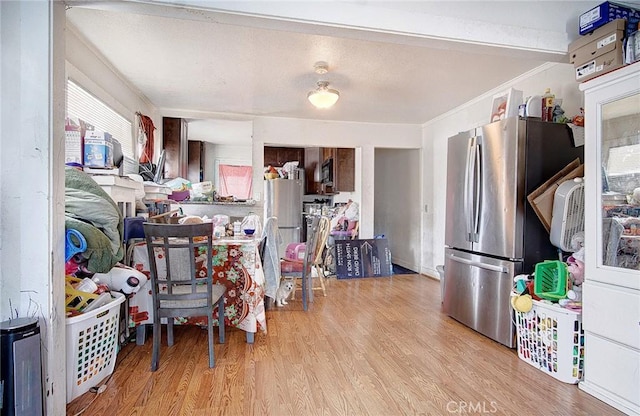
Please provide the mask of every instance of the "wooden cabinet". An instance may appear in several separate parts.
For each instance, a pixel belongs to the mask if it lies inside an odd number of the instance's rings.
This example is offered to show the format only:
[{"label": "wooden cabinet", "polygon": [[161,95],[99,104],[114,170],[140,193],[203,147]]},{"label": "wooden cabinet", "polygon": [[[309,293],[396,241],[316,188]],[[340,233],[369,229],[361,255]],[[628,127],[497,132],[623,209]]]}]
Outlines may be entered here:
[{"label": "wooden cabinet", "polygon": [[202,182],[203,178],[204,168],[204,146],[203,142],[199,141],[188,141],[188,170],[187,179],[193,183]]},{"label": "wooden cabinet", "polygon": [[333,168],[333,180],[334,178],[333,189],[334,192],[351,192],[355,191],[355,148],[322,148],[323,162],[330,158],[334,159]]},{"label": "wooden cabinet", "polygon": [[337,148],[335,153],[334,166],[334,180],[335,184],[334,187],[336,191],[351,192],[355,191],[355,149],[351,148]]},{"label": "wooden cabinet", "polygon": [[286,162],[299,161],[299,167],[302,168],[305,166],[304,153],[304,148],[275,147],[271,146],[264,146],[264,166],[282,167]]},{"label": "wooden cabinet", "polygon": [[311,194],[321,194],[328,190],[322,186],[322,164],[329,159],[333,159],[333,186],[329,192],[351,192],[355,191],[355,148],[322,148],[318,147],[306,148],[296,148],[276,147],[264,146],[264,165],[278,167],[289,161],[299,161],[299,167],[304,168],[305,172],[305,192]]},{"label": "wooden cabinet", "polygon": [[583,328],[585,332],[585,374],[578,387],[627,414],[640,414],[640,308],[640,209],[640,133],[640,61],[579,85],[585,96],[585,279],[583,285]]},{"label": "wooden cabinet", "polygon": [[166,156],[164,177],[167,178],[187,177],[188,159],[188,151],[187,124],[186,120],[179,118],[163,117],[163,147]]},{"label": "wooden cabinet", "polygon": [[306,182],[305,189],[305,193],[310,194],[318,194],[322,193],[321,178],[321,169],[323,160],[323,149],[315,147],[313,148],[305,148],[304,150],[305,166],[304,164],[305,172],[305,178]]},{"label": "wooden cabinet", "polygon": [[335,160],[335,156],[336,148],[321,148],[322,152],[322,160],[325,161],[330,158],[334,158]]}]

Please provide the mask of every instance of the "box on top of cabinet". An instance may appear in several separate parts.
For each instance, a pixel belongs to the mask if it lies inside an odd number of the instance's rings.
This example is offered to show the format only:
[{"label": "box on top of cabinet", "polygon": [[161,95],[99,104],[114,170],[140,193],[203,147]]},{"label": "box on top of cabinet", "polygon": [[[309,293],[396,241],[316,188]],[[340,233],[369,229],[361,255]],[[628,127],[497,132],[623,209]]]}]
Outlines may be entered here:
[{"label": "box on top of cabinet", "polygon": [[84,166],[88,167],[103,168],[109,169],[113,167],[113,143],[111,134],[107,133],[107,132],[86,130],[84,139]]},{"label": "box on top of cabinet", "polygon": [[637,30],[637,26],[640,19],[640,10],[626,6],[606,1],[579,16],[579,34],[583,35],[592,31],[616,19],[626,19],[627,23],[625,31],[625,36],[629,35]]},{"label": "box on top of cabinet", "polygon": [[616,19],[590,33],[580,37],[569,45],[569,62],[579,66],[597,57],[616,49],[623,50],[624,29],[626,24],[625,19]]},{"label": "box on top of cabinet", "polygon": [[619,47],[607,53],[596,57],[592,60],[583,64],[584,65],[575,66],[576,80],[580,82],[583,82],[624,66],[624,61],[622,51]]}]

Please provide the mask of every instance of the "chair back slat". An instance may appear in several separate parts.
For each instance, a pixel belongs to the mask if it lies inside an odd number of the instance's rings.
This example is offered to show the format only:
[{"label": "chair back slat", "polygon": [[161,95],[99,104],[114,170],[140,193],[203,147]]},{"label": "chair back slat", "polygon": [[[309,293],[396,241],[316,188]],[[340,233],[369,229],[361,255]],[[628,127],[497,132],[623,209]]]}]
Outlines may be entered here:
[{"label": "chair back slat", "polygon": [[[212,241],[213,227],[212,223],[196,224],[166,224],[144,223],[144,228],[150,266],[153,298],[159,303],[158,308],[180,309],[182,313],[191,308],[196,309],[210,307],[212,301],[211,296],[212,271],[208,261],[212,254]],[[185,302],[185,307],[179,307],[180,302]]]},{"label": "chair back slat", "polygon": [[173,318],[205,316],[207,321],[209,367],[214,368],[213,328],[214,304],[218,309],[218,335],[221,343],[224,343],[224,296],[226,292],[226,286],[219,284],[213,284],[213,266],[211,260],[213,253],[213,223],[191,224],[167,224],[143,223],[151,274],[151,282],[154,314],[153,321],[153,345],[151,370],[156,371],[159,367],[161,319],[167,317],[167,346],[173,346]]}]

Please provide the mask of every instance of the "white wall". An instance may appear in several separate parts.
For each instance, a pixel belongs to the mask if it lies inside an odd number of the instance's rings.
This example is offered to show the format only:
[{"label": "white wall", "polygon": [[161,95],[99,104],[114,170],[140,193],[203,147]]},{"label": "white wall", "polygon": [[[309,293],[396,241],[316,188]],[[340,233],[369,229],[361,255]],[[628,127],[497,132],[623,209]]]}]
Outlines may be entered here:
[{"label": "white wall", "polygon": [[135,113],[138,112],[151,117],[156,128],[155,135],[155,151],[154,160],[157,160],[161,150],[162,136],[162,118],[155,107],[112,66],[97,52],[92,47],[82,40],[71,27],[66,32],[66,66],[67,76],[76,82],[132,123],[135,139],[136,119]]},{"label": "white wall", "polygon": [[422,215],[422,273],[437,277],[436,266],[444,263],[444,237],[445,211],[447,138],[453,135],[488,123],[492,96],[511,87],[524,92],[522,96],[543,95],[545,88],[551,88],[557,99],[563,99],[563,108],[567,117],[579,114],[579,110],[583,105],[583,97],[575,80],[573,64],[545,64],[506,83],[462,106],[426,123],[423,127],[423,176],[425,180],[422,188],[423,194],[423,204],[428,206],[429,210]]},{"label": "white wall", "polygon": [[45,414],[52,415],[65,414],[65,383],[64,246],[64,36],[64,4],[60,2],[39,1],[35,2],[0,2],[0,54],[1,62],[0,79],[2,90],[0,97],[0,253],[0,321],[20,317],[36,318],[39,322],[42,348]]},{"label": "white wall", "polygon": [[[252,147],[250,144],[246,145],[234,145],[214,144],[206,143],[205,150],[205,180],[211,180],[217,188],[219,187],[218,178],[218,172],[217,168],[219,164],[227,164],[245,166],[252,166]],[[259,172],[263,172],[260,167],[255,167]],[[261,180],[258,185],[262,185]],[[255,190],[255,181],[254,188]]]},{"label": "white wall", "polygon": [[[264,166],[264,145],[290,146],[355,147],[356,151],[355,191],[348,196],[360,205],[360,238],[372,238],[374,234],[373,220],[374,216],[374,178],[375,174],[374,155],[375,148],[419,148],[421,144],[421,129],[419,125],[381,124],[326,121],[262,117],[254,119],[253,145],[253,166]],[[254,171],[254,183],[258,184],[262,177],[262,173]]]},{"label": "white wall", "polygon": [[421,218],[420,206],[421,176],[420,161],[421,153],[420,149],[379,149],[375,150],[375,173],[374,230],[375,234],[384,234],[388,239],[393,262],[409,269],[416,271],[420,271],[421,252],[420,224]]}]

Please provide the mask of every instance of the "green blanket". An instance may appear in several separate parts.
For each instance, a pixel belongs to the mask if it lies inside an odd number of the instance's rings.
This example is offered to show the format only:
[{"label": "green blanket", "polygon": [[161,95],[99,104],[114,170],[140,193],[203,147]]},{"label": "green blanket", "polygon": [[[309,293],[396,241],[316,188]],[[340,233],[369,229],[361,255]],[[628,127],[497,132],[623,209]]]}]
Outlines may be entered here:
[{"label": "green blanket", "polygon": [[89,260],[87,267],[90,271],[102,273],[108,272],[124,256],[123,245],[123,220],[122,215],[117,205],[111,198],[88,174],[73,168],[65,168],[65,225],[67,229],[73,228],[82,233],[87,241],[87,250],[81,255]]}]

